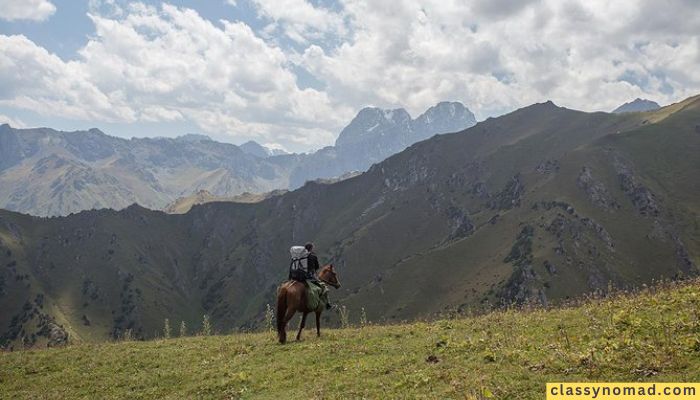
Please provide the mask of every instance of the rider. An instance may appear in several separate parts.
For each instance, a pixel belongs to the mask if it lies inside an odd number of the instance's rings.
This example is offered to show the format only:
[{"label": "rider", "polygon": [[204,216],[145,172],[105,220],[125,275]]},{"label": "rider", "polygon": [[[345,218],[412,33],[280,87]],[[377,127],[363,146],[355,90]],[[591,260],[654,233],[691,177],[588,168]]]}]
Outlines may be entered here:
[{"label": "rider", "polygon": [[332,307],[328,297],[328,293],[329,291],[326,284],[318,279],[317,274],[320,268],[320,264],[316,255],[313,251],[314,246],[312,242],[307,242],[304,247],[308,251],[307,260],[307,280],[321,287],[322,288],[321,299],[326,305],[326,309],[331,309]]}]

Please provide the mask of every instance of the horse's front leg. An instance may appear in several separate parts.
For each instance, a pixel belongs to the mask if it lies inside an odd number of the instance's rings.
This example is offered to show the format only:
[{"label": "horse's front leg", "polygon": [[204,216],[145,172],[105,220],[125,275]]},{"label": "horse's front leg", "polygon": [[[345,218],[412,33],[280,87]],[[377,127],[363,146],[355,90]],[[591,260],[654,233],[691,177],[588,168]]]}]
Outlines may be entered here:
[{"label": "horse's front leg", "polygon": [[322,312],[318,311],[315,313],[316,319],[316,323],[317,337],[320,337],[320,317],[321,313]]},{"label": "horse's front leg", "polygon": [[306,320],[308,313],[304,312],[301,320],[299,329],[298,333],[296,337],[296,340],[299,341],[301,337],[302,330],[304,329]]}]

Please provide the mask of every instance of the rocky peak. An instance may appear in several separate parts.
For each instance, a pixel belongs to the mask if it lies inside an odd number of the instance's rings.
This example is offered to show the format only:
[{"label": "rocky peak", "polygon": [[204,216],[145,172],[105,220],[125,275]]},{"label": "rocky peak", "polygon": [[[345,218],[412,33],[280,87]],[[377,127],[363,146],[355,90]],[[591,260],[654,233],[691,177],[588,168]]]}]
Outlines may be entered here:
[{"label": "rocky peak", "polygon": [[248,154],[261,158],[265,158],[270,157],[271,153],[269,149],[252,140],[244,143],[239,146],[241,150]]},{"label": "rocky peak", "polygon": [[476,120],[474,114],[461,103],[457,102],[441,102],[427,110],[414,121],[414,131],[426,131],[424,136],[428,137],[434,134],[460,131],[476,124]]},{"label": "rocky peak", "polygon": [[611,112],[615,113],[640,112],[642,112],[655,110],[660,108],[660,105],[658,103],[645,99],[637,98],[631,102],[626,103],[620,106]]},{"label": "rocky peak", "polygon": [[342,130],[336,142],[336,146],[341,146],[350,145],[365,140],[366,137],[383,136],[387,130],[399,128],[406,132],[411,130],[411,118],[407,111],[401,108],[397,109],[389,110],[372,107],[367,107],[362,109],[346,128]]}]

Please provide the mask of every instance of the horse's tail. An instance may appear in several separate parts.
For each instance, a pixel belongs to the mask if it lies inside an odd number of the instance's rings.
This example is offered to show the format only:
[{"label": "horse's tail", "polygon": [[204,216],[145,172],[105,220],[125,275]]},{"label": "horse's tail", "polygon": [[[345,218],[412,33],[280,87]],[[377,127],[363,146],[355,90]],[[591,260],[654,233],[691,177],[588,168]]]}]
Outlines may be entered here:
[{"label": "horse's tail", "polygon": [[286,343],[286,323],[285,318],[287,310],[287,292],[286,287],[282,286],[278,289],[277,298],[277,308],[276,321],[278,337],[280,343]]}]

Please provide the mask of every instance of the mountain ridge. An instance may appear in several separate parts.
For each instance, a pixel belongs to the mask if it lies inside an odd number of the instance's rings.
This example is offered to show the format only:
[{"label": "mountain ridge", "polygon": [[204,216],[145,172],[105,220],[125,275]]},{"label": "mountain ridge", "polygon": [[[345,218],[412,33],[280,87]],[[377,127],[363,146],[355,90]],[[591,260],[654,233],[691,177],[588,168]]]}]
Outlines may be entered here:
[{"label": "mountain ridge", "polygon": [[[4,123],[0,128],[0,200],[0,206],[12,210],[40,215],[64,215],[87,209],[113,208],[119,209],[136,202],[153,209],[160,209],[179,198],[204,189],[219,197],[231,197],[245,193],[265,193],[279,189],[296,188],[311,180],[320,179],[333,179],[351,171],[364,171],[371,165],[421,139],[421,135],[405,136],[398,126],[387,124],[388,134],[381,129],[371,132],[361,141],[351,146],[329,147],[312,154],[279,154],[256,143],[246,143],[243,148],[232,144],[215,142],[205,135],[190,134],[174,138],[119,138],[110,136],[95,128],[85,131],[62,132],[47,128],[15,129]],[[443,121],[442,125],[422,129],[421,134],[432,134],[456,125],[460,121]],[[386,144],[383,148],[377,148],[375,141],[380,139]]]},{"label": "mountain ridge", "polygon": [[[258,326],[264,318],[265,304],[272,302],[277,283],[286,277],[288,246],[313,240],[323,261],[335,263],[344,286],[331,296],[351,310],[365,308],[368,318],[377,321],[397,321],[490,304],[535,302],[550,303],[592,291],[605,291],[610,286],[626,288],[664,277],[697,275],[700,262],[700,227],[687,221],[697,220],[700,188],[693,178],[700,169],[695,152],[700,150],[700,138],[695,129],[700,112],[695,99],[659,110],[657,120],[646,114],[585,113],[557,107],[552,103],[537,104],[480,123],[462,132],[435,136],[377,163],[363,174],[331,185],[310,182],[297,190],[253,204],[212,203],[195,206],[186,214],[172,216],[135,206],[123,211],[86,211],[70,217],[40,219],[0,210],[0,264],[12,265],[3,271],[5,293],[0,302],[8,314],[0,323],[5,342],[16,342],[23,332],[44,341],[34,328],[38,320],[52,321],[83,340],[103,340],[131,329],[137,337],[150,337],[166,313],[174,320],[197,321],[207,312],[218,329]],[[41,294],[44,310],[33,300]],[[82,315],[92,322],[84,327]],[[168,242],[159,240],[167,232]]]}]

